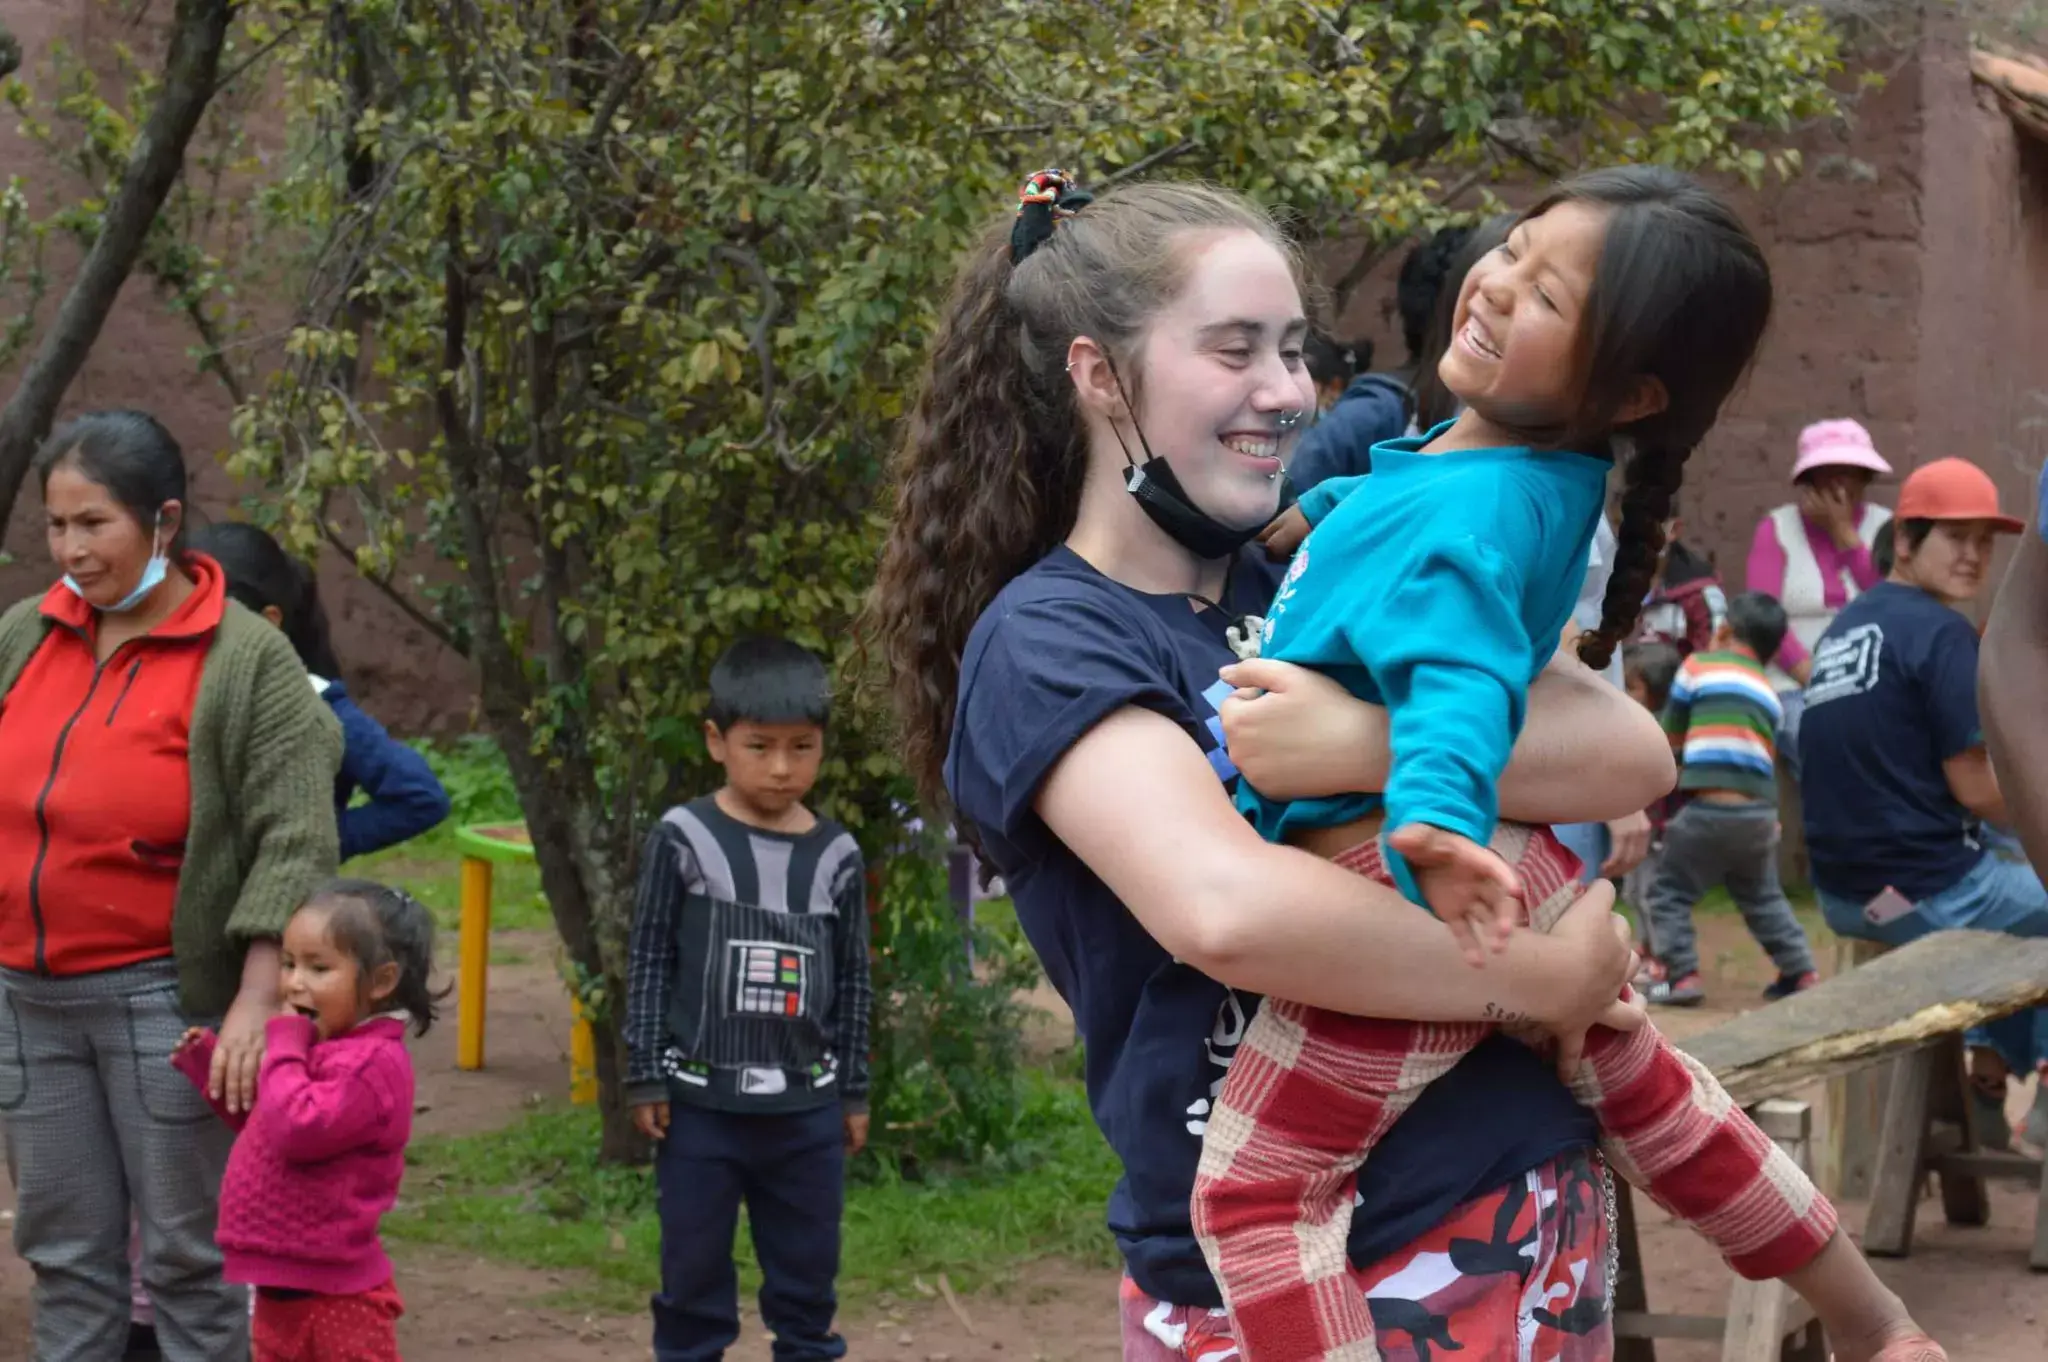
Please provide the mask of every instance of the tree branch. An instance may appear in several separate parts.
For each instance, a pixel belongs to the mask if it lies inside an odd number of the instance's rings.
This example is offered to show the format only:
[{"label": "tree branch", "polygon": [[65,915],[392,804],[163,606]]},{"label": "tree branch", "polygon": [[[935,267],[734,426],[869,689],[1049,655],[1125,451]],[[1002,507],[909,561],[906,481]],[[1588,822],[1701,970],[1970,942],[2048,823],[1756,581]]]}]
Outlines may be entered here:
[{"label": "tree branch", "polygon": [[1098,191],[1107,189],[1125,180],[1135,178],[1160,165],[1168,163],[1195,150],[1199,144],[1191,138],[1185,140],[1153,153],[1097,181],[1093,188]]},{"label": "tree branch", "polygon": [[35,448],[46,436],[67,389],[80,371],[145,243],[151,226],[181,171],[185,150],[217,88],[218,65],[235,5],[233,0],[178,0],[161,87],[96,238],[51,327],[0,417],[0,526],[7,523]]}]

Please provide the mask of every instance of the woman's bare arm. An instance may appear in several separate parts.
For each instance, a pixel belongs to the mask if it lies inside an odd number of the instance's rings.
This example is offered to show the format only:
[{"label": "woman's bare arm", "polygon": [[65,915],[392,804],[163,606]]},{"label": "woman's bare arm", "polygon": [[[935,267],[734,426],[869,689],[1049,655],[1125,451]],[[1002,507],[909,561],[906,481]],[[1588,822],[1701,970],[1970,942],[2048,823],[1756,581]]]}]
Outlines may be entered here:
[{"label": "woman's bare arm", "polygon": [[[1499,784],[1502,816],[1538,824],[1606,821],[1638,812],[1671,790],[1677,778],[1672,753],[1655,717],[1561,649],[1530,689],[1527,720]],[[1224,670],[1225,679],[1256,697],[1226,699],[1220,711],[1231,757],[1257,789],[1272,797],[1294,799],[1383,789],[1391,762],[1386,710],[1358,701],[1335,682],[1311,670],[1260,659]]]},{"label": "woman's bare arm", "polygon": [[1356,1014],[1429,1021],[1529,1019],[1563,1029],[1604,1014],[1622,989],[1631,956],[1612,931],[1603,885],[1550,937],[1522,931],[1480,970],[1466,964],[1448,928],[1395,891],[1300,851],[1266,843],[1238,813],[1200,750],[1176,724],[1153,712],[1133,708],[1120,711],[1089,732],[1054,768],[1035,805],[1050,829],[1097,874],[1159,942],[1176,957],[1227,985]]}]

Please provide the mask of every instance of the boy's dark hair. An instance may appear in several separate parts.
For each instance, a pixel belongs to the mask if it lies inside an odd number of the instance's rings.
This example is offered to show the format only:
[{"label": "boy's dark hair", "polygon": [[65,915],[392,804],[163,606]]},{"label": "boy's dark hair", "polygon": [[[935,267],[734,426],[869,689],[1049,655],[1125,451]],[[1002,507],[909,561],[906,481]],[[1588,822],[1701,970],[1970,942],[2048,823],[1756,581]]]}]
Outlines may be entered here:
[{"label": "boy's dark hair", "polygon": [[428,910],[405,891],[366,879],[335,878],[316,888],[304,906],[322,908],[327,914],[327,933],[335,946],[356,960],[367,984],[368,976],[387,962],[398,965],[399,980],[389,1000],[391,1007],[408,1013],[418,1036],[424,1036],[439,1013],[439,1003],[449,995],[450,988],[432,989],[435,924]]},{"label": "boy's dark hair", "polygon": [[1679,650],[1667,643],[1646,642],[1627,645],[1623,651],[1624,676],[1626,680],[1640,681],[1651,703],[1650,708],[1661,711],[1668,699],[1670,690],[1682,662]]},{"label": "boy's dark hair", "polygon": [[194,529],[189,547],[214,559],[225,572],[227,593],[253,612],[275,607],[281,612],[283,630],[309,671],[328,680],[339,680],[340,667],[331,647],[328,623],[311,570],[287,554],[272,536],[256,526],[237,522],[217,522]]},{"label": "boy's dark hair", "polygon": [[1463,272],[1453,270],[1473,230],[1469,227],[1446,227],[1411,249],[1403,262],[1397,279],[1396,304],[1402,320],[1403,337],[1411,361],[1421,361],[1428,332],[1447,286],[1454,292]]},{"label": "boy's dark hair", "polygon": [[1751,650],[1761,662],[1768,664],[1776,656],[1787,630],[1787,616],[1782,604],[1774,597],[1762,592],[1743,592],[1732,598],[1728,603],[1727,622],[1736,641]]},{"label": "boy's dark hair", "polygon": [[[191,509],[187,493],[187,472],[180,446],[167,429],[151,415],[137,410],[105,410],[80,415],[59,428],[36,452],[32,464],[40,489],[46,493],[50,474],[60,466],[69,465],[106,490],[147,532],[166,503],[178,500],[189,520]],[[174,561],[184,550],[185,527],[182,521],[166,549]]]},{"label": "boy's dark hair", "polygon": [[1339,341],[1318,329],[1311,329],[1305,338],[1303,356],[1310,377],[1318,386],[1333,381],[1349,384],[1362,367],[1357,345]]},{"label": "boy's dark hair", "polygon": [[825,666],[814,654],[785,638],[758,635],[735,642],[714,664],[709,679],[710,698],[706,718],[723,733],[737,723],[827,725],[830,715],[831,687]]}]

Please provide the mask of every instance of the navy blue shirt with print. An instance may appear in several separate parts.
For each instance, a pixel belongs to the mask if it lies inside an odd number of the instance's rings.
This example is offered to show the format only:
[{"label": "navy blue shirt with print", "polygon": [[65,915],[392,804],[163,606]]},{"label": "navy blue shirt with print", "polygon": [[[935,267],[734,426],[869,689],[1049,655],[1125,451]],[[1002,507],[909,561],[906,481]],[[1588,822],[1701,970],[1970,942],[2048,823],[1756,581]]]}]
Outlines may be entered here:
[{"label": "navy blue shirt with print", "polygon": [[1975,818],[1953,797],[1942,763],[1984,742],[1976,702],[1979,637],[1968,619],[1916,587],[1885,581],[1861,595],[1838,614],[1816,646],[1798,735],[1803,819],[1814,881],[1829,893],[1853,899],[1873,898],[1888,886],[1917,901],[1951,887],[1974,867],[1984,853],[1975,838]]},{"label": "navy blue shirt with print", "polygon": [[[1152,1297],[1183,1305],[1216,1307],[1221,1301],[1190,1228],[1190,1200],[1206,1117],[1257,1002],[1172,959],[1111,892],[1034,814],[1042,782],[1065,753],[1098,722],[1128,705],[1151,709],[1179,723],[1204,750],[1220,782],[1237,777],[1223,744],[1217,706],[1230,693],[1217,672],[1234,659],[1224,637],[1227,618],[1177,595],[1148,595],[1113,582],[1062,546],[1009,584],[980,618],[963,654],[957,719],[945,776],[957,809],[977,830],[1052,984],[1072,1008],[1085,1043],[1087,1088],[1094,1117],[1126,1170],[1112,1197],[1108,1217],[1133,1280]],[[1494,1036],[1432,1086],[1377,1147],[1362,1174],[1350,1245],[1354,1263],[1374,1263],[1416,1239],[1465,1201],[1597,1136],[1593,1121],[1532,1051]],[[1234,568],[1225,608],[1260,614],[1277,586],[1277,572],[1253,549]]]}]

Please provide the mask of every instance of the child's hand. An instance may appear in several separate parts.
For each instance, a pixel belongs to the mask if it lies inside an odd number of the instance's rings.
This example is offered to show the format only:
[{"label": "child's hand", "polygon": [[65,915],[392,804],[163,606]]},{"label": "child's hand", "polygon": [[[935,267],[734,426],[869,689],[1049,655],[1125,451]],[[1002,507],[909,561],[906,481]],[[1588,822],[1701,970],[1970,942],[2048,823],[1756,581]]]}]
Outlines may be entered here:
[{"label": "child's hand", "polygon": [[1298,505],[1290,507],[1274,519],[1257,537],[1266,549],[1270,559],[1278,561],[1290,558],[1310,532],[1311,527],[1304,512]]},{"label": "child's hand", "polygon": [[870,1115],[866,1112],[855,1113],[849,1112],[844,1115],[844,1126],[846,1151],[848,1155],[858,1154],[866,1146],[870,1128]]},{"label": "child's hand", "polygon": [[171,1057],[174,1061],[196,1044],[204,1040],[208,1033],[206,1029],[201,1027],[187,1028],[171,1052]]},{"label": "child's hand", "polygon": [[1522,887],[1516,873],[1495,853],[1461,835],[1425,824],[1411,824],[1393,832],[1387,841],[1407,860],[1429,908],[1452,930],[1473,967],[1484,965],[1484,943],[1497,951],[1504,950],[1513,929],[1520,920]]},{"label": "child's hand", "polygon": [[659,1142],[665,1139],[670,1123],[670,1104],[665,1100],[648,1103],[636,1104],[632,1110],[632,1120],[636,1129],[648,1139]]}]

